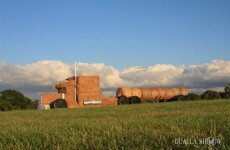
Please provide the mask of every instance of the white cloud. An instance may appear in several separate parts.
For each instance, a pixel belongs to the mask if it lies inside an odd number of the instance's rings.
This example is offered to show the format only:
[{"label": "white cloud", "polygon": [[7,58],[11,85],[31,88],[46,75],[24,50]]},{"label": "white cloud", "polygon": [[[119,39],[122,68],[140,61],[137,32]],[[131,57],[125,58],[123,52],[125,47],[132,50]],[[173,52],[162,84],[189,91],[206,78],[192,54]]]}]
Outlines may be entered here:
[{"label": "white cloud", "polygon": [[180,77],[178,83],[183,84],[191,88],[208,88],[223,87],[226,83],[230,81],[230,71],[229,67],[230,65],[230,61],[216,60],[214,60],[210,63],[198,65],[194,65],[190,66],[184,68],[184,72],[183,73]]},{"label": "white cloud", "polygon": [[183,66],[176,66],[164,64],[157,64],[157,65],[146,67],[140,67],[142,66],[137,67],[133,67],[125,69],[120,72],[121,77],[127,81],[129,81],[129,86],[134,86],[143,87],[148,86],[146,87],[159,86],[170,86],[174,85],[174,79],[176,79],[183,71]]},{"label": "white cloud", "polygon": [[[116,88],[121,87],[165,87],[184,86],[190,88],[192,92],[203,91],[207,89],[216,89],[221,90],[230,80],[230,61],[214,60],[212,62],[205,64],[185,66],[176,66],[169,64],[158,64],[146,67],[142,66],[137,66],[126,68],[120,71],[111,66],[107,66],[101,63],[96,63],[92,64],[86,63],[77,63],[77,75],[99,75],[101,80],[101,86],[107,95],[111,95],[111,93],[115,93]],[[64,69],[67,76],[74,76],[74,64],[65,64],[61,61],[43,60],[35,63],[22,66],[23,65],[14,65],[0,62],[0,90],[8,89],[9,88],[18,90],[31,97],[32,98],[36,97],[37,99],[40,93],[52,91],[52,86],[56,83],[64,79]]]}]

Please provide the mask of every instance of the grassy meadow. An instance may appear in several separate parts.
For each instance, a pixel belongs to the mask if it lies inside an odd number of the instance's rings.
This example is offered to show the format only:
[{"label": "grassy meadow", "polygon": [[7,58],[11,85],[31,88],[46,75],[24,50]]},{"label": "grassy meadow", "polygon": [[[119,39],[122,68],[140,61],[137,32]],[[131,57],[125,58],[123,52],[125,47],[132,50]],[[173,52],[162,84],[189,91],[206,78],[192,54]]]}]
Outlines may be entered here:
[{"label": "grassy meadow", "polygon": [[[214,149],[230,149],[230,100],[200,100],[198,101],[185,101],[165,103],[148,103],[132,105],[126,105],[88,108],[66,109],[38,110],[13,111],[7,112],[0,112],[0,149],[76,149]],[[207,144],[200,144],[198,139],[204,139],[210,137],[214,137],[220,140],[221,142],[212,147]],[[183,143],[175,144],[176,139],[189,139],[195,140],[199,143]]]}]

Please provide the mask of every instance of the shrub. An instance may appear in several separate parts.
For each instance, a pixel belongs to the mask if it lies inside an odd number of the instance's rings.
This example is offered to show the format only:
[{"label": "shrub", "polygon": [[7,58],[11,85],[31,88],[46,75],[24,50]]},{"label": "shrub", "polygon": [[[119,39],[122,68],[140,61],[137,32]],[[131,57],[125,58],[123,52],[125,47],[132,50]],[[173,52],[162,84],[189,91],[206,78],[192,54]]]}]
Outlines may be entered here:
[{"label": "shrub", "polygon": [[226,99],[230,99],[230,93],[226,93],[225,96]]},{"label": "shrub", "polygon": [[201,96],[197,94],[193,93],[189,93],[188,96],[188,100],[200,100],[201,98]]},{"label": "shrub", "polygon": [[215,91],[209,90],[207,91],[206,91],[201,95],[201,99],[220,99],[221,98],[220,93]]},{"label": "shrub", "polygon": [[230,99],[230,83],[227,85],[226,85],[224,89],[225,93],[225,97],[223,98]]},{"label": "shrub", "polygon": [[39,100],[34,100],[36,101],[31,101],[31,102],[28,106],[27,104],[27,109],[37,109],[38,108]]}]

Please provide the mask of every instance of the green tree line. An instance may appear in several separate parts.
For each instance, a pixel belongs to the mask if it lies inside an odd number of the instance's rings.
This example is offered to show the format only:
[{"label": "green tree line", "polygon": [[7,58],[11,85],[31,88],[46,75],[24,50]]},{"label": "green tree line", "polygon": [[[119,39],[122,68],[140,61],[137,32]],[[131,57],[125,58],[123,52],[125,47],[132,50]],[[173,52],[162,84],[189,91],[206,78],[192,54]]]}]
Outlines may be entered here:
[{"label": "green tree line", "polygon": [[36,109],[38,105],[38,100],[33,101],[27,97],[25,96],[20,92],[15,90],[9,89],[8,90],[0,91],[0,111],[17,110],[34,109]]},{"label": "green tree line", "polygon": [[211,90],[208,90],[204,92],[204,93],[200,95],[192,93],[189,94],[189,99],[192,100],[207,99],[230,99],[230,82],[229,84],[225,86],[224,91],[225,92],[219,92]]}]

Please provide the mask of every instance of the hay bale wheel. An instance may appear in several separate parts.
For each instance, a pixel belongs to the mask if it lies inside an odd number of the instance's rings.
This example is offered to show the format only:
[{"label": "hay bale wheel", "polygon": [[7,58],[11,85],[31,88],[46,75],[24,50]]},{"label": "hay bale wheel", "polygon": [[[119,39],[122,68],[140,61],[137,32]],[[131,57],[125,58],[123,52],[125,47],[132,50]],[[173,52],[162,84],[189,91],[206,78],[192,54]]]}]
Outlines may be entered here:
[{"label": "hay bale wheel", "polygon": [[187,95],[188,96],[184,96],[184,100],[187,101],[191,100],[189,99],[191,98]]},{"label": "hay bale wheel", "polygon": [[137,104],[141,103],[141,99],[137,96],[134,96],[130,98],[130,103],[133,104]]},{"label": "hay bale wheel", "polygon": [[177,101],[181,101],[185,100],[185,96],[181,95],[179,95],[177,99]]},{"label": "hay bale wheel", "polygon": [[129,99],[125,96],[121,96],[119,99],[119,105],[130,104]]},{"label": "hay bale wheel", "polygon": [[67,104],[65,100],[63,99],[58,99],[54,101],[50,104],[50,108],[67,108]]}]

